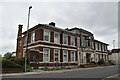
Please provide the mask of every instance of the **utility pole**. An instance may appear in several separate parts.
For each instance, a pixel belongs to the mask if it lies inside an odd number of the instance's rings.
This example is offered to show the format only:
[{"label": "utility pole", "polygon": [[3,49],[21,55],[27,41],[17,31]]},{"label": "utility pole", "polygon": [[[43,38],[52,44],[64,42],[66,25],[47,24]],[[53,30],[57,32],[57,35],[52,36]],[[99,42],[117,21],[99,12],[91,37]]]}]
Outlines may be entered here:
[{"label": "utility pole", "polygon": [[113,40],[113,53],[115,56],[115,65],[116,63],[116,59],[115,48],[115,40]]},{"label": "utility pole", "polygon": [[25,73],[26,71],[27,64],[27,60],[28,48],[28,37],[29,31],[28,33],[29,26],[30,14],[30,10],[32,7],[31,5],[29,8],[28,15],[28,19],[27,28],[26,41],[26,48],[25,61]]}]

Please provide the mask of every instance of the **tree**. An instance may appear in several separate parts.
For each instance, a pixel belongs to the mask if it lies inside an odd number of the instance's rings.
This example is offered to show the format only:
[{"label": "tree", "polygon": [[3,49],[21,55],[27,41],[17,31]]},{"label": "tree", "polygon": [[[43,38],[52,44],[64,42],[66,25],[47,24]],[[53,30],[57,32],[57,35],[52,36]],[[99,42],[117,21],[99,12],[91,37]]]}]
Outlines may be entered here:
[{"label": "tree", "polygon": [[6,53],[5,53],[3,58],[6,59],[11,59],[13,54],[14,53],[8,52]]}]

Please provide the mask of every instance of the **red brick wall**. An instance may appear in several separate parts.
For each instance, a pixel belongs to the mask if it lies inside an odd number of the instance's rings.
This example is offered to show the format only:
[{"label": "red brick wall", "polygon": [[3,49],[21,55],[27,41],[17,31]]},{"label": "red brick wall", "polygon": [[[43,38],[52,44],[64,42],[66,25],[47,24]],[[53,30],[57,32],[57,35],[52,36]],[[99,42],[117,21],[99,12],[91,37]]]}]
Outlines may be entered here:
[{"label": "red brick wall", "polygon": [[68,62],[71,62],[71,59],[70,50],[68,50]]},{"label": "red brick wall", "polygon": [[40,35],[40,40],[43,40],[43,29],[39,29]]},{"label": "red brick wall", "polygon": [[54,49],[52,48],[50,48],[50,62],[54,62]]},{"label": "red brick wall", "polygon": [[50,33],[50,42],[54,42],[54,32],[52,30]]}]

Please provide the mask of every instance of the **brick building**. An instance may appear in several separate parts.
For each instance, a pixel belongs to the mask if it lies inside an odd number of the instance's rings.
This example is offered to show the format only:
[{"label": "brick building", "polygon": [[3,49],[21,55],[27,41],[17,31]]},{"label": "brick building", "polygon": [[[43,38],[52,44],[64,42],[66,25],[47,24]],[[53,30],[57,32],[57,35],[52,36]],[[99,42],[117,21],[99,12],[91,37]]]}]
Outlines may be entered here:
[{"label": "brick building", "polygon": [[107,48],[108,44],[102,42],[94,39],[94,35],[90,32],[76,27],[71,29],[62,29],[55,26],[55,23],[52,22],[48,24],[39,24],[29,29],[28,40],[28,53],[26,54],[26,35],[27,31],[23,32],[22,31],[22,25],[19,25],[17,40],[17,46],[16,53],[16,57],[24,57],[25,55],[27,56],[29,61],[31,64],[35,64],[38,63],[40,67],[41,66],[45,66],[44,65],[48,66],[61,65],[65,66],[72,65],[77,65],[84,64],[88,63],[92,61],[98,62],[101,59],[108,60]]}]

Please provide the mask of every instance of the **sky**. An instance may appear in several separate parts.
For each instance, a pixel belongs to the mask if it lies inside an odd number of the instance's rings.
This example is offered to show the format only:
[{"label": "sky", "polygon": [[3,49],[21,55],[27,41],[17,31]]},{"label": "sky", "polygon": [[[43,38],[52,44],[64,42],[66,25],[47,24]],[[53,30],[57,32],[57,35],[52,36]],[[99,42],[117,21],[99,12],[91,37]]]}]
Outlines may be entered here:
[{"label": "sky", "polygon": [[31,2],[27,1],[17,2],[17,0],[12,2],[8,2],[8,0],[4,0],[4,2],[1,2],[0,5],[0,47],[0,54],[2,54],[2,55],[7,52],[15,52],[16,50],[16,41],[18,29],[18,25],[21,24],[23,25],[23,31],[27,30],[27,25],[28,11],[28,7],[31,6],[32,6],[30,17],[30,28],[31,28],[40,23],[43,24],[48,24],[51,22],[55,22],[57,27],[64,29],[67,28],[71,28],[75,27],[82,28],[91,32],[94,34],[94,38],[98,40],[109,44],[108,49],[112,49],[113,47],[113,40],[115,40],[115,48],[118,48],[118,3],[116,2],[74,2],[53,2]]}]

